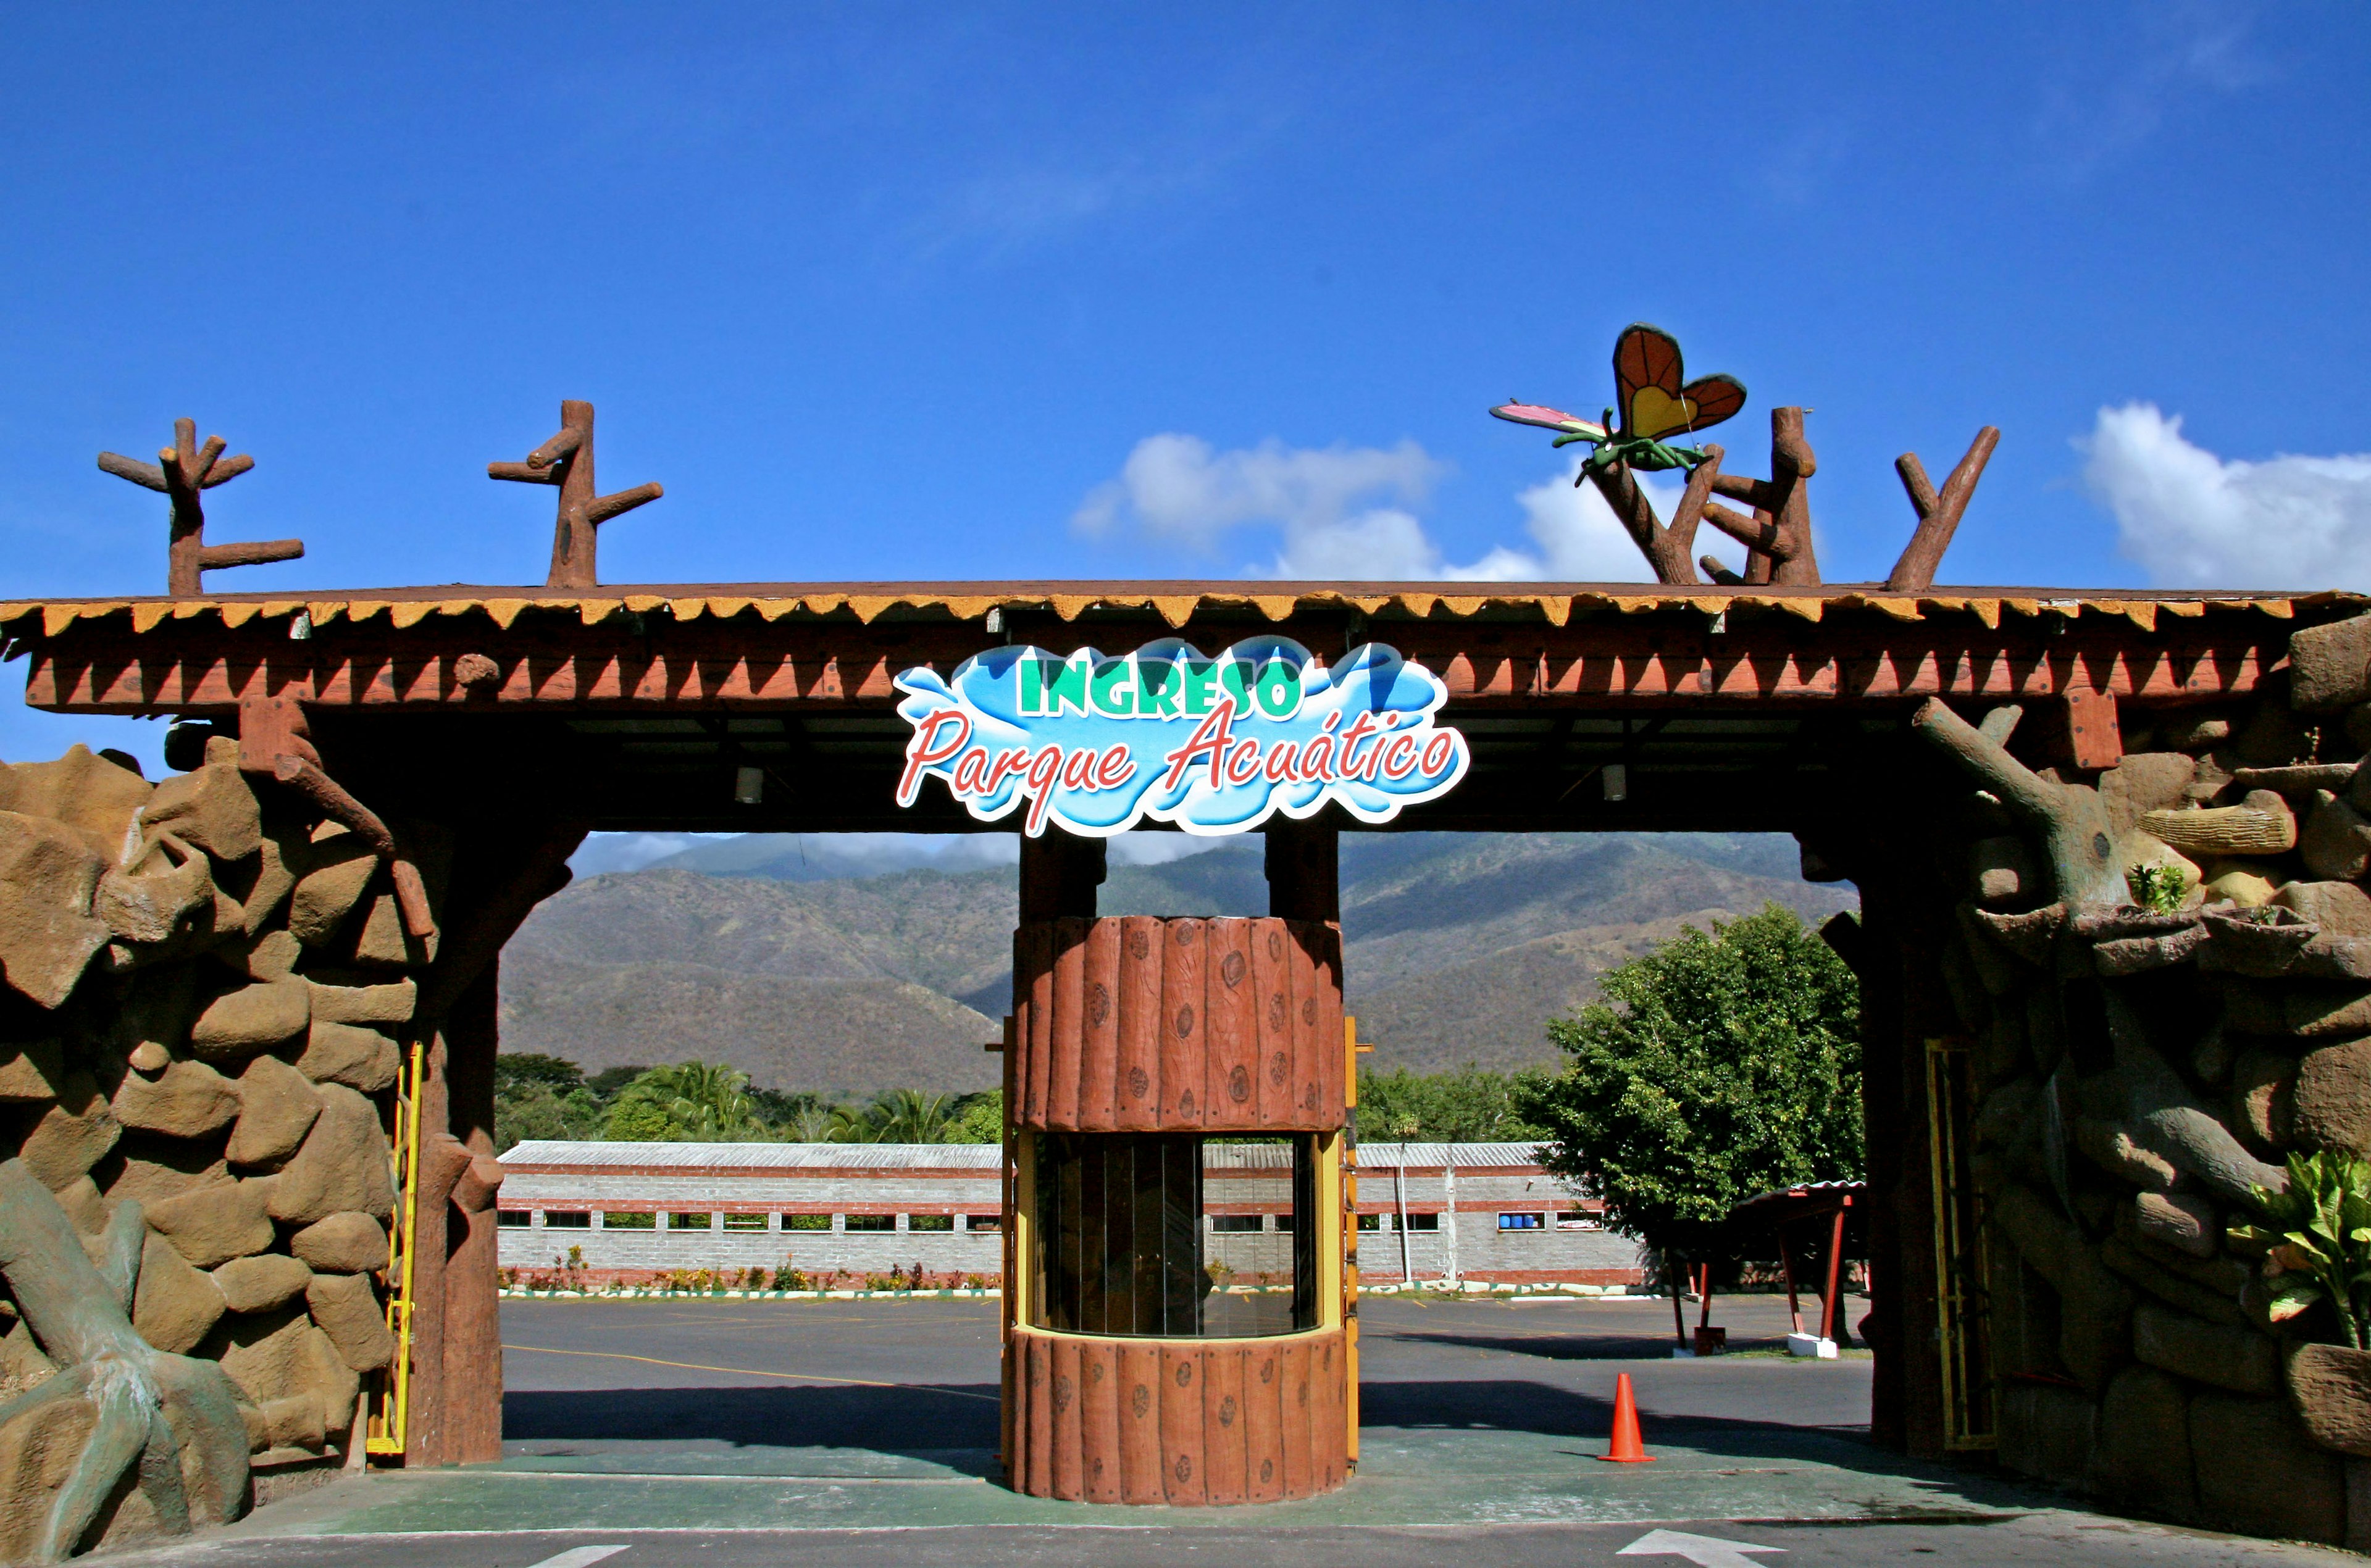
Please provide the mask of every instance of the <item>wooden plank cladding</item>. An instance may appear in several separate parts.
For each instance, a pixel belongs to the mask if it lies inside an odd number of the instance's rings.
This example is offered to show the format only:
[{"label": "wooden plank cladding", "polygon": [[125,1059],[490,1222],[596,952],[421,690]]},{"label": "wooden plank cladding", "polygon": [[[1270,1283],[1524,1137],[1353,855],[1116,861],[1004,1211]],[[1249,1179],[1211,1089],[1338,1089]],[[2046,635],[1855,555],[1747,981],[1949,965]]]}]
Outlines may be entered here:
[{"label": "wooden plank cladding", "polygon": [[1242,1131],[1329,1130],[1343,1124],[1341,938],[1337,925],[1284,918],[1127,917],[1025,921],[1015,930],[1014,972],[1017,1124],[1053,1131]]},{"label": "wooden plank cladding", "polygon": [[1221,1505],[1299,1499],[1339,1489],[1347,1475],[1347,1361],[1340,1328],[1254,1340],[1107,1339],[1015,1327],[1012,1342],[1010,1483],[1018,1493],[1069,1501]]}]

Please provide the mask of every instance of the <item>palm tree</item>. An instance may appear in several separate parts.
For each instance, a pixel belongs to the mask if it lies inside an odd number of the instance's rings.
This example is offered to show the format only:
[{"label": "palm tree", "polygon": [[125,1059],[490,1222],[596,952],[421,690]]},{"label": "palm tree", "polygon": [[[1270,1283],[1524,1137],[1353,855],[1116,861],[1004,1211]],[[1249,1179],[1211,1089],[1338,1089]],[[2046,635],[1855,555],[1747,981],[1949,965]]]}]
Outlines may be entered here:
[{"label": "palm tree", "polygon": [[926,1095],[908,1088],[888,1090],[876,1097],[865,1116],[875,1131],[870,1141],[919,1144],[946,1142],[954,1124],[954,1096]]},{"label": "palm tree", "polygon": [[672,1066],[654,1068],[631,1087],[662,1108],[688,1141],[715,1141],[749,1137],[764,1130],[746,1093],[747,1075],[728,1066],[691,1060]]}]

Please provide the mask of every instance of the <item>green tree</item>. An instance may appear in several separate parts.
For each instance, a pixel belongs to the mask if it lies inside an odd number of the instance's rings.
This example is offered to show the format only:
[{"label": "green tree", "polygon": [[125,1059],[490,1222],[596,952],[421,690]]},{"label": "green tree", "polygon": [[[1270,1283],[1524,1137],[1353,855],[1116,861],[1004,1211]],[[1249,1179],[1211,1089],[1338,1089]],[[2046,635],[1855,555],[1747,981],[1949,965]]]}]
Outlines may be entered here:
[{"label": "green tree", "polygon": [[954,1123],[955,1100],[953,1096],[926,1094],[908,1088],[885,1091],[863,1108],[836,1108],[836,1141],[923,1144],[954,1141],[948,1136]]},{"label": "green tree", "polygon": [[1001,1142],[1003,1135],[1003,1095],[1000,1089],[963,1097],[956,1104],[954,1116],[945,1141],[968,1144],[996,1144]]},{"label": "green tree", "polygon": [[1653,953],[1612,971],[1600,982],[1604,1001],[1549,1025],[1549,1038],[1568,1058],[1560,1074],[1531,1083],[1520,1098],[1523,1113],[1548,1130],[1543,1163],[1605,1204],[1609,1225],[1662,1251],[1681,1250],[1745,1197],[1810,1181],[1858,1178],[1863,1169],[1856,980],[1839,958],[1790,911],[1772,903],[1752,917],[1703,932],[1691,928]]},{"label": "green tree", "polygon": [[1357,1127],[1360,1141],[1421,1140],[1467,1142],[1527,1141],[1544,1136],[1544,1129],[1528,1119],[1520,1101],[1527,1075],[1510,1076],[1470,1065],[1453,1071],[1421,1077],[1402,1066],[1387,1074],[1361,1074],[1358,1086]]},{"label": "green tree", "polygon": [[760,1139],[767,1134],[747,1096],[747,1075],[730,1067],[694,1060],[645,1071],[619,1092],[607,1115],[607,1136],[617,1141],[727,1141]]}]

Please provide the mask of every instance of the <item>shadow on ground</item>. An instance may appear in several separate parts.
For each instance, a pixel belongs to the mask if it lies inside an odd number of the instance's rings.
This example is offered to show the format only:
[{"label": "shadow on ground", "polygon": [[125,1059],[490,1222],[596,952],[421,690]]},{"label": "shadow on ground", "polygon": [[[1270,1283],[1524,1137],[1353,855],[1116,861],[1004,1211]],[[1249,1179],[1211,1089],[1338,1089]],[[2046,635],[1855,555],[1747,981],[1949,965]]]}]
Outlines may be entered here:
[{"label": "shadow on ground", "polygon": [[992,1385],[869,1388],[710,1388],[509,1392],[503,1401],[505,1441],[707,1441],[746,1446],[859,1448],[902,1454],[953,1448],[995,1448],[999,1440],[998,1388]]}]

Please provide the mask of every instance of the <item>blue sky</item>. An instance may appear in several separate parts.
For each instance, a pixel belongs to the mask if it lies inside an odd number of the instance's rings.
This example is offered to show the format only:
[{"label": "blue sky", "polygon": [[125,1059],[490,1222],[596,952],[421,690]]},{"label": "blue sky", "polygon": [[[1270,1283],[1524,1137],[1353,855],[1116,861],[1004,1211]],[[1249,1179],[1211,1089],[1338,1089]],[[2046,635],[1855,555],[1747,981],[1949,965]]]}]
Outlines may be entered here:
[{"label": "blue sky", "polygon": [[[1725,436],[1731,470],[1763,471],[1768,405],[1810,405],[1822,560],[1831,581],[1883,575],[1912,521],[1890,463],[1914,448],[1939,477],[1984,421],[2005,436],[1943,575],[1948,582],[2370,584],[2371,436],[2350,369],[2366,359],[2371,20],[2355,6],[1661,8],[1637,21],[1595,8],[1359,6],[380,8],[19,7],[12,13],[0,168],[0,539],[6,595],[160,590],[163,502],[94,469],[98,448],[150,454],[184,413],[258,461],[208,506],[214,540],[303,536],[307,559],[212,578],[236,589],[539,582],[549,548],[549,495],[482,477],[551,432],[562,396],[596,401],[603,488],[662,479],[667,497],[608,527],[600,558],[607,581],[1277,574],[1645,575],[1536,433],[1483,417],[1509,395],[1592,412],[1610,398],[1610,340],[1636,317],[1677,332],[1695,372],[1736,373],[1753,402]],[[23,758],[119,730],[8,711],[0,755]]]}]

